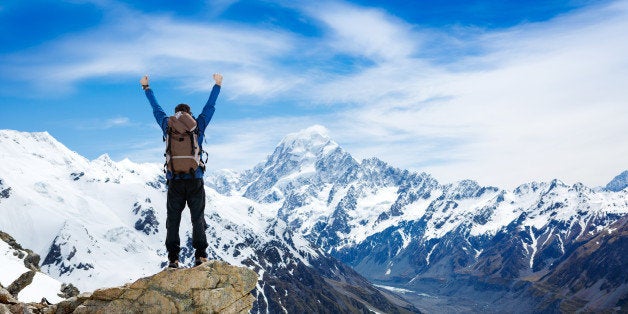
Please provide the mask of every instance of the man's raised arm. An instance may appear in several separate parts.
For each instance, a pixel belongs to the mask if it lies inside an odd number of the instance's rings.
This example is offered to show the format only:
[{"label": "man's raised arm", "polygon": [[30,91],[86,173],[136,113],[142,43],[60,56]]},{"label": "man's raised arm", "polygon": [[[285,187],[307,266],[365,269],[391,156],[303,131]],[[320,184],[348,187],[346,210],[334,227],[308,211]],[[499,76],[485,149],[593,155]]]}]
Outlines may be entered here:
[{"label": "man's raised arm", "polygon": [[154,95],[152,90],[149,86],[149,80],[147,75],[141,78],[140,83],[153,110],[153,114],[157,122],[160,126],[163,132],[164,137],[167,131],[167,123],[168,117],[158,103]]},{"label": "man's raised arm", "polygon": [[201,114],[198,116],[197,120],[199,128],[199,132],[204,133],[207,126],[211,120],[215,111],[215,104],[218,96],[220,92],[223,76],[218,73],[212,75],[215,81],[215,85],[213,87],[209,97],[203,109]]}]

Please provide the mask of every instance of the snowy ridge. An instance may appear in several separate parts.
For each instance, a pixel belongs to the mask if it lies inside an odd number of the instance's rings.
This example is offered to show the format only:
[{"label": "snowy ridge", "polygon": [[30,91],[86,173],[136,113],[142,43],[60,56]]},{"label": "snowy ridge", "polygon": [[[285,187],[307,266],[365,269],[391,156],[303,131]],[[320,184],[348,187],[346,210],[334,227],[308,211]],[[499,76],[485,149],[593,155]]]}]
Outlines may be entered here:
[{"label": "snowy ridge", "polygon": [[[539,229],[549,220],[570,221],[576,219],[582,226],[592,215],[625,214],[628,210],[625,204],[625,195],[594,191],[580,184],[574,184],[571,188],[558,180],[547,183],[534,182],[522,185],[513,191],[507,191],[492,187],[481,187],[474,181],[466,180],[442,186],[429,175],[412,173],[394,168],[375,158],[365,160],[359,164],[329,138],[325,129],[317,125],[286,137],[267,160],[241,176],[239,182],[231,175],[232,184],[222,181],[228,189],[229,195],[240,193],[244,196],[265,202],[280,204],[279,215],[292,226],[299,228],[303,234],[310,235],[317,225],[333,225],[340,214],[347,222],[346,230],[341,233],[342,242],[336,249],[361,243],[366,238],[405,221],[415,221],[425,217],[427,225],[422,238],[428,240],[441,237],[461,227],[469,228],[471,236],[494,235],[524,214],[528,213],[522,225]],[[568,210],[552,211],[540,211],[534,206],[561,196],[568,196],[567,202],[575,206],[563,206]],[[326,159],[345,161],[330,168],[321,166]],[[575,219],[576,213],[586,211],[587,215]],[[343,209],[338,212],[338,206],[344,198]],[[479,222],[469,224],[474,218]]]},{"label": "snowy ridge", "polygon": [[[603,234],[610,234],[612,226],[628,214],[628,190],[592,189],[579,183],[567,184],[559,180],[526,183],[511,191],[483,186],[470,179],[443,185],[428,174],[398,169],[376,158],[357,161],[329,137],[327,130],[319,125],[287,136],[265,160],[252,169],[239,173],[227,169],[206,173],[207,199],[206,217],[210,257],[254,268],[262,278],[257,287],[257,310],[285,309],[289,290],[299,286],[301,278],[320,272],[343,283],[350,272],[329,258],[329,253],[370,279],[414,289],[427,280],[443,280],[460,275],[471,275],[493,281],[539,278],[560,266],[567,256],[582,244]],[[45,133],[28,133],[0,130],[0,156],[5,162],[0,165],[0,227],[44,257],[42,268],[56,279],[73,283],[82,290],[121,284],[155,272],[165,266],[165,181],[159,164],[136,164],[128,160],[114,162],[105,154],[92,162],[69,150]],[[182,222],[182,262],[189,265],[193,258],[190,221],[184,218]],[[284,287],[279,278],[292,278],[291,288]]]},{"label": "snowy ridge", "polygon": [[[0,230],[4,230],[42,256],[42,270],[58,280],[72,283],[82,291],[89,291],[103,287],[120,285],[157,272],[165,267],[167,258],[165,248],[166,184],[161,164],[136,164],[128,160],[115,162],[106,155],[90,161],[69,150],[46,133],[27,133],[0,129],[0,157],[4,162],[0,166],[0,214]],[[334,304],[357,304],[330,286],[321,276],[325,275],[345,284],[352,282],[369,293],[378,293],[366,281],[314,245],[277,216],[279,208],[277,203],[260,202],[237,194],[232,185],[241,175],[228,171],[216,171],[223,179],[208,178],[208,182],[223,182],[224,189],[206,188],[207,199],[206,214],[209,257],[226,261],[232,264],[247,266],[257,271],[260,279],[256,293],[255,311],[275,311],[282,308],[311,309]],[[180,257],[181,263],[188,266],[194,263],[191,241],[191,225],[187,209],[181,223],[182,250]],[[303,284],[302,277],[318,281],[316,285],[334,296],[327,305],[316,303],[320,293]],[[320,143],[321,153],[334,145],[325,141]],[[302,157],[314,162],[317,156],[310,156],[304,151],[297,159]],[[308,147],[296,138],[290,143],[303,148]],[[297,287],[306,294],[297,295],[287,293]],[[290,182],[286,182],[285,191],[290,189]],[[336,269],[335,273],[329,273],[328,268]],[[239,190],[246,191],[246,186],[242,185]],[[375,298],[373,304],[382,301]]]},{"label": "snowy ridge", "polygon": [[[165,181],[159,164],[135,164],[128,160],[114,162],[106,154],[91,162],[66,148],[47,133],[30,133],[2,130],[0,136],[1,156],[6,162],[0,165],[0,171],[3,175],[3,185],[11,188],[11,196],[1,201],[3,217],[0,228],[14,235],[45,257],[42,264],[44,270],[54,276],[75,283],[81,290],[92,290],[99,287],[117,285],[160,270],[165,259],[163,240],[165,233]],[[266,229],[275,228],[274,234],[286,233],[286,224],[273,218],[276,211],[242,197],[225,197],[208,188],[208,205],[206,211],[210,229],[217,241],[213,245],[212,256],[239,265],[253,254],[252,247],[238,249],[235,245],[247,240],[262,244],[278,238],[269,235]],[[298,261],[308,264],[308,259],[319,257],[317,249],[300,237],[286,247]],[[183,246],[191,237],[191,224],[184,218],[181,229],[186,233],[182,236]],[[183,247],[184,263],[193,263],[190,248]],[[124,271],[112,271],[125,264]],[[22,162],[18,167],[14,166],[18,161]]]},{"label": "snowy ridge", "polygon": [[[528,276],[538,278],[552,269],[570,252],[583,242],[608,229],[610,225],[628,213],[628,191],[595,190],[578,183],[569,185],[559,180],[526,183],[511,191],[483,186],[470,179],[448,184],[441,184],[428,174],[395,168],[376,158],[357,161],[330,138],[324,128],[316,126],[286,137],[269,157],[254,168],[239,175],[230,172],[229,178],[209,176],[210,187],[216,182],[222,183],[216,190],[225,195],[239,195],[267,205],[271,215],[277,207],[277,216],[308,239],[371,279],[401,284],[419,284],[421,278],[447,278],[459,273],[498,277],[507,281]],[[502,260],[503,252],[511,252],[512,256]],[[506,247],[503,239],[515,246]],[[620,175],[614,182],[623,182]]]},{"label": "snowy ridge", "polygon": [[606,189],[610,191],[614,191],[617,192],[622,190],[628,187],[628,170],[626,170],[614,178],[606,185]]}]

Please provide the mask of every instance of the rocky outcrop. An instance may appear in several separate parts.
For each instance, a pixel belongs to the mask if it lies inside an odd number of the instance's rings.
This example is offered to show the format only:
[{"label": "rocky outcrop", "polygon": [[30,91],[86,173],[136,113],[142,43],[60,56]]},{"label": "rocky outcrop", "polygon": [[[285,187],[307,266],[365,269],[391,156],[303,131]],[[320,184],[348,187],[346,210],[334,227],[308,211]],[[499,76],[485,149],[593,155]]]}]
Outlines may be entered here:
[{"label": "rocky outcrop", "polygon": [[181,269],[167,269],[149,277],[142,278],[132,283],[119,287],[99,289],[91,293],[83,293],[53,305],[47,304],[44,299],[41,303],[20,303],[6,290],[0,287],[0,313],[55,313],[59,314],[78,313],[248,313],[255,299],[250,293],[255,287],[257,282],[257,274],[248,268],[232,266],[224,262],[218,261],[211,261],[197,267]]},{"label": "rocky outcrop", "polygon": [[26,287],[31,284],[36,273],[36,271],[30,271],[26,272],[21,275],[7,287],[8,292],[12,295],[17,298],[18,293]]},{"label": "rocky outcrop", "polygon": [[628,259],[625,254],[628,250],[628,217],[623,217],[607,229],[579,245],[565,260],[560,263],[531,288],[531,292],[541,296],[537,310],[546,312],[550,311],[573,312],[579,311],[588,312],[602,312],[609,309],[618,310],[623,313],[628,311]]},{"label": "rocky outcrop", "polygon": [[18,300],[7,290],[0,285],[0,304],[14,304],[18,303]]},{"label": "rocky outcrop", "polygon": [[72,284],[67,284],[63,283],[61,286],[61,291],[58,295],[63,298],[67,299],[76,296],[78,296],[80,292],[78,288],[77,288]]},{"label": "rocky outcrop", "polygon": [[15,250],[15,254],[17,254],[19,258],[24,260],[24,265],[29,269],[35,271],[40,271],[39,264],[40,260],[40,256],[32,251],[33,250],[23,248],[12,236],[0,230],[0,239],[8,244]]}]

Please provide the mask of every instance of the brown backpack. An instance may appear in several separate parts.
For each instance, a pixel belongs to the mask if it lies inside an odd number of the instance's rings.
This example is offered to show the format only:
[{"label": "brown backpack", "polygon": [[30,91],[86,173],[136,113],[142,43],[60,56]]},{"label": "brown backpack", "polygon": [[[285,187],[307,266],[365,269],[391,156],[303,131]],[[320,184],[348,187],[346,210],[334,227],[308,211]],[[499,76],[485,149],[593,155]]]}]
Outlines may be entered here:
[{"label": "brown backpack", "polygon": [[204,168],[204,164],[201,160],[201,150],[198,141],[198,135],[197,122],[190,114],[183,112],[178,112],[173,116],[169,117],[168,122],[168,130],[166,139],[167,143],[166,154],[166,162],[165,166],[171,171],[173,175],[178,174],[184,174],[188,173],[193,176],[198,167]]}]

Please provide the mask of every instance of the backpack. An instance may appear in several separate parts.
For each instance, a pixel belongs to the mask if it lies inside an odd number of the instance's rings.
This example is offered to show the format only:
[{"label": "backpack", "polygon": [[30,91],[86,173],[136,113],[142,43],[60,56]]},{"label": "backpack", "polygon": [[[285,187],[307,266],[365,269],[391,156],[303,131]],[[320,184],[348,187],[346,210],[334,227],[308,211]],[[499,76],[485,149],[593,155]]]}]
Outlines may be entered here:
[{"label": "backpack", "polygon": [[181,111],[168,118],[168,126],[166,139],[167,145],[165,155],[166,158],[165,169],[170,170],[173,175],[179,175],[189,173],[193,177],[198,167],[205,168],[201,158],[202,151],[198,142],[198,138],[199,132],[197,128],[197,121],[189,114]]}]

